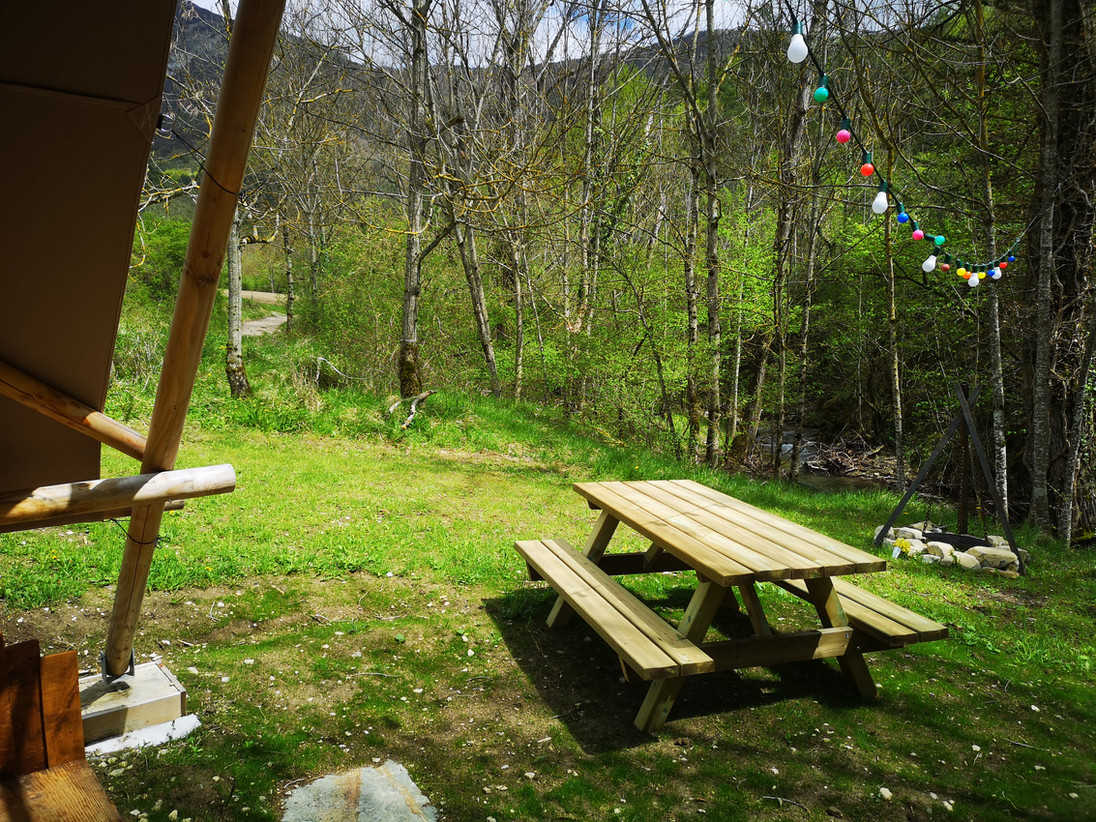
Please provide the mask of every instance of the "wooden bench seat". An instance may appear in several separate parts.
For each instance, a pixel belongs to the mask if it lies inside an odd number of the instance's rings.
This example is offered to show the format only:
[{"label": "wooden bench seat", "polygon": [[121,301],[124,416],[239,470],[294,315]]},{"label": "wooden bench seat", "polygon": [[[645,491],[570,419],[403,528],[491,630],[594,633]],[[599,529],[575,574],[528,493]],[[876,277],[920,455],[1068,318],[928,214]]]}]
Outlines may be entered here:
[{"label": "wooden bench seat", "polygon": [[643,680],[663,679],[716,670],[715,660],[679,633],[596,565],[562,539],[517,541],[514,545],[529,565],[539,576],[548,581],[573,610],[583,618]]},{"label": "wooden bench seat", "polygon": [[[862,650],[878,650],[901,647],[920,642],[942,639],[948,636],[947,627],[839,578],[833,578],[833,584],[851,626],[877,642],[867,644]],[[803,580],[783,580],[775,583],[794,595],[809,601],[807,586]]]}]

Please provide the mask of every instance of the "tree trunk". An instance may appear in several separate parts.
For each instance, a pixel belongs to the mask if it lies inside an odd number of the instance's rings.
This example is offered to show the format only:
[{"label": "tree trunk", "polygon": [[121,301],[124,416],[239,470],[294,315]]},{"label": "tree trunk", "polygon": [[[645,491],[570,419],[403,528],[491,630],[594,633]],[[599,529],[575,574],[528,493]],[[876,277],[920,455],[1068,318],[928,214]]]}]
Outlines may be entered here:
[{"label": "tree trunk", "polygon": [[[993,285],[989,290],[987,303],[992,402],[992,430],[991,435],[996,489],[1004,510],[999,515],[1008,518],[1008,470],[1005,431],[1005,395],[1001,343],[998,289]],[[996,244],[992,179],[992,156],[989,151],[989,142],[985,94],[986,80],[985,70],[986,50],[983,1],[979,0],[975,6],[979,58],[976,70],[976,83],[979,105],[978,139],[979,149],[983,152],[982,175],[984,204],[983,234],[987,249],[994,249]]]},{"label": "tree trunk", "polygon": [[293,271],[292,250],[288,225],[283,222],[282,229],[283,250],[285,263],[286,281],[286,336],[292,334],[294,315],[295,285]]},{"label": "tree trunk", "polygon": [[[741,266],[736,286],[734,354],[733,354],[731,395],[728,404],[729,414],[727,423],[728,428],[724,443],[724,462],[729,468],[729,460],[733,452],[733,445],[738,433],[739,418],[741,362],[742,356],[742,304],[746,274],[745,263]],[[752,219],[754,186],[752,182],[747,184],[747,190],[745,202],[742,260],[748,260]]]},{"label": "tree trunk", "polygon": [[422,378],[419,345],[419,328],[418,317],[421,292],[422,232],[424,228],[425,165],[426,143],[424,120],[424,103],[427,81],[426,24],[430,0],[414,0],[409,16],[409,34],[411,43],[408,140],[410,159],[406,199],[406,215],[408,223],[405,253],[404,290],[402,310],[401,335],[397,364],[400,395],[405,398],[422,393]]},{"label": "tree trunk", "polygon": [[[905,473],[903,416],[898,339],[898,324],[896,306],[896,282],[894,266],[891,221],[884,215],[884,236],[886,272],[888,293],[888,318],[890,361],[890,378],[892,395],[896,461],[895,476],[896,489],[900,494],[905,491],[906,478]],[[891,178],[893,156],[892,152],[888,151],[887,160],[887,179]]]},{"label": "tree trunk", "polygon": [[684,271],[687,318],[686,361],[686,410],[688,423],[687,440],[687,453],[690,461],[696,461],[700,419],[700,405],[696,377],[696,354],[699,340],[698,317],[698,293],[695,267],[699,214],[699,179],[694,165],[690,167],[690,180],[687,195],[686,231],[683,263]]},{"label": "tree trunk", "polygon": [[242,351],[242,258],[239,234],[239,214],[234,217],[230,230],[227,252],[228,274],[228,337],[225,366],[230,393],[233,398],[247,397],[251,392],[244,365]]},{"label": "tree trunk", "polygon": [[706,250],[708,329],[711,363],[708,408],[708,423],[705,452],[705,462],[712,467],[719,465],[719,448],[720,418],[722,406],[721,375],[722,358],[720,277],[721,267],[718,250],[718,230],[721,213],[716,144],[719,108],[718,91],[718,63],[716,50],[714,10],[716,0],[705,0],[707,42],[706,57],[707,91],[707,107],[703,117],[704,134],[703,138],[706,193]]},{"label": "tree trunk", "polygon": [[501,396],[501,386],[499,380],[494,348],[490,330],[483,280],[481,275],[474,231],[472,227],[458,222],[454,228],[455,238],[457,243],[470,293],[470,297],[477,331],[487,366],[492,394],[496,397]]},{"label": "tree trunk", "polygon": [[515,318],[514,365],[514,396],[516,400],[521,398],[523,387],[524,326],[524,314],[521,269],[521,255],[516,244],[512,242],[509,246],[513,273],[513,287]]},{"label": "tree trunk", "polygon": [[1058,514],[1058,536],[1067,547],[1071,544],[1074,515],[1074,499],[1082,449],[1084,445],[1084,423],[1093,381],[1092,369],[1096,347],[1096,298],[1090,298],[1088,302],[1090,314],[1088,331],[1079,369],[1074,385],[1067,449],[1066,463],[1062,493]]},{"label": "tree trunk", "polygon": [[812,212],[808,225],[809,232],[804,290],[804,303],[800,347],[799,389],[800,393],[795,434],[792,448],[789,475],[793,481],[798,476],[804,424],[807,402],[807,383],[809,371],[809,338],[811,315],[813,300],[814,272],[816,263],[818,230],[820,221],[816,202],[812,196],[811,208]]}]

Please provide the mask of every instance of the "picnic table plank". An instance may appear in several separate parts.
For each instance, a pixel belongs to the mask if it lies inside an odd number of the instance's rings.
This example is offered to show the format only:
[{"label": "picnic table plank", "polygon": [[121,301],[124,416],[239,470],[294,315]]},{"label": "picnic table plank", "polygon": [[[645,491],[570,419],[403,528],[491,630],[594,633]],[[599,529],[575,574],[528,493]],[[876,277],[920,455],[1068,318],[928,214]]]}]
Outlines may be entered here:
[{"label": "picnic table plank", "polygon": [[559,558],[569,565],[575,573],[585,576],[588,583],[604,598],[616,607],[623,615],[652,640],[679,665],[681,674],[701,673],[715,670],[713,660],[693,643],[686,639],[670,625],[630,592],[606,574],[594,563],[574,550],[565,541],[545,539],[544,543],[554,547]]},{"label": "picnic table plank", "polygon": [[679,664],[662,650],[626,617],[602,597],[595,594],[585,580],[552,551],[535,551],[533,547],[543,541],[516,542],[516,547],[541,575],[553,581],[553,586],[575,611],[619,654],[630,663],[640,675],[647,678],[679,674]]},{"label": "picnic table plank", "polygon": [[[768,557],[786,569],[790,575],[827,575],[835,573],[848,573],[855,565],[834,554],[817,551],[811,552],[805,551],[797,541],[787,539],[788,545],[780,544],[773,536],[756,533],[747,527],[720,513],[717,506],[713,506],[710,500],[695,494],[691,490],[649,482],[629,482],[628,486],[661,501],[683,514],[753,551]],[[781,534],[773,528],[773,533]]]},{"label": "picnic table plank", "polygon": [[643,536],[666,548],[686,561],[699,572],[726,585],[748,581],[756,577],[753,570],[717,551],[633,503],[632,501],[600,483],[577,483],[573,486],[578,493],[618,517]]},{"label": "picnic table plank", "polygon": [[660,484],[665,483],[682,488],[691,489],[717,504],[733,510],[741,516],[743,525],[753,530],[761,526],[775,529],[788,537],[795,538],[824,551],[841,557],[848,562],[854,563],[859,572],[882,571],[886,569],[886,561],[876,556],[819,533],[807,527],[796,523],[691,480],[653,481]]}]

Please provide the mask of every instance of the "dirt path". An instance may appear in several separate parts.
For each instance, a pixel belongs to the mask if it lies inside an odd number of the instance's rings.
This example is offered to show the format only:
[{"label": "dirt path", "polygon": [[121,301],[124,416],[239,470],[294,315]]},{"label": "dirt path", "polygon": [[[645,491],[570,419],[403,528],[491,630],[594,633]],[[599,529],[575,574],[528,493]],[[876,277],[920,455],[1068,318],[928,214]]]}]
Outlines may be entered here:
[{"label": "dirt path", "polygon": [[[285,305],[286,301],[286,294],[278,292],[255,291],[245,290],[241,292],[241,299],[261,304],[280,305]],[[222,289],[221,293],[225,296],[229,295],[227,289]]]},{"label": "dirt path", "polygon": [[275,332],[285,324],[288,317],[284,314],[272,314],[266,317],[245,321],[242,325],[242,336],[260,336]]}]

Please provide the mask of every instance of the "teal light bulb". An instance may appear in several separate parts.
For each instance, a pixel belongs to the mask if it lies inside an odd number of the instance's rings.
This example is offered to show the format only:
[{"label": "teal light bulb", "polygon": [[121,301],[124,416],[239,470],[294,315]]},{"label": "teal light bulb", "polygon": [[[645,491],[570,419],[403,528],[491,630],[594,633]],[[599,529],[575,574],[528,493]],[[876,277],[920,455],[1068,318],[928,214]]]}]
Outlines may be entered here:
[{"label": "teal light bulb", "polygon": [[936,235],[934,241],[935,245],[938,247],[943,246],[946,242],[946,237],[943,235]]},{"label": "teal light bulb", "polygon": [[827,87],[823,85],[815,89],[813,96],[816,103],[823,103],[830,97],[830,93]]}]

